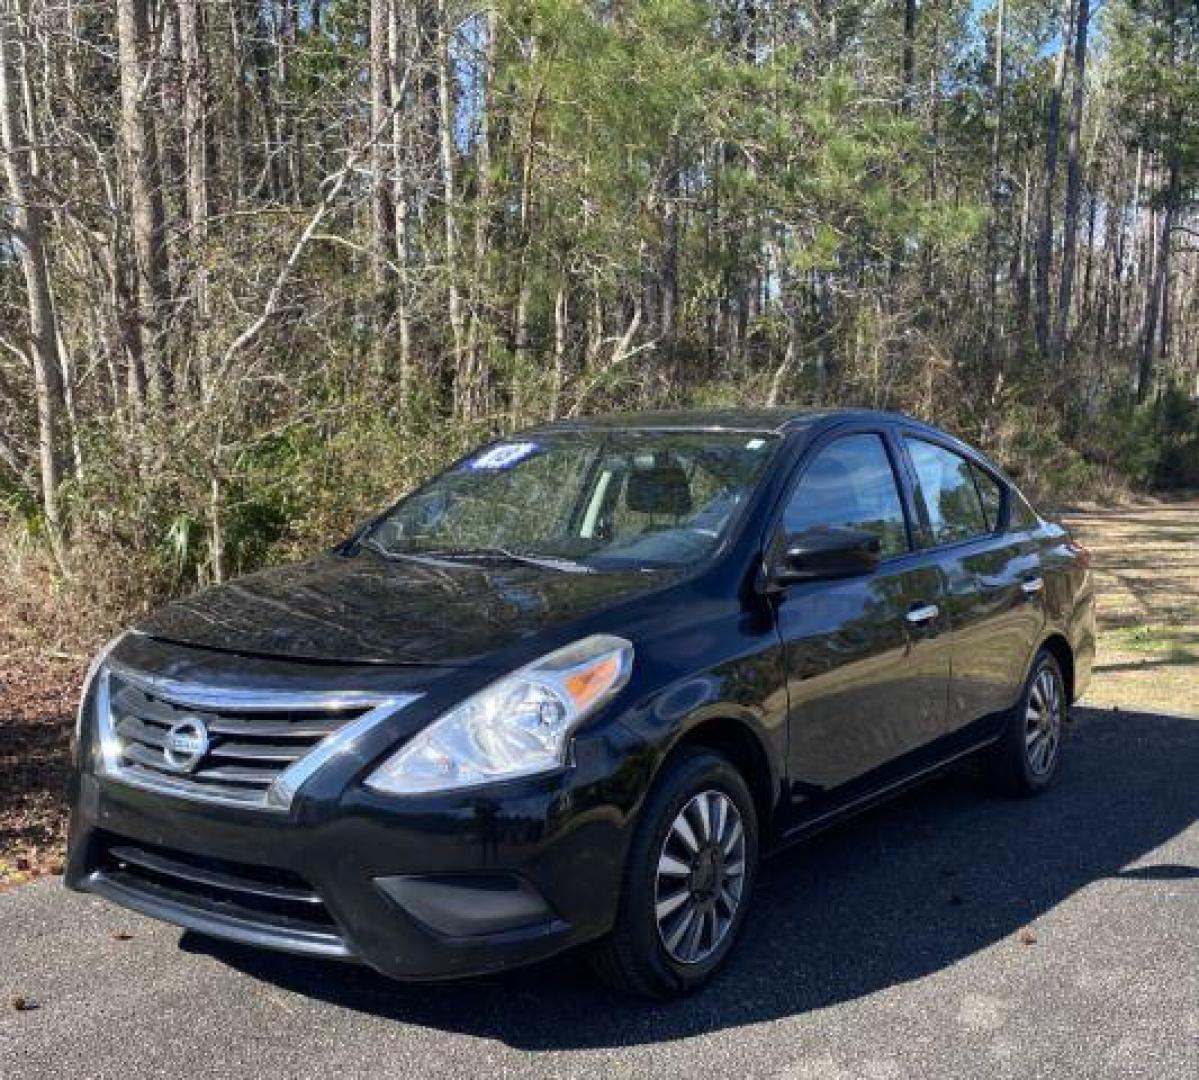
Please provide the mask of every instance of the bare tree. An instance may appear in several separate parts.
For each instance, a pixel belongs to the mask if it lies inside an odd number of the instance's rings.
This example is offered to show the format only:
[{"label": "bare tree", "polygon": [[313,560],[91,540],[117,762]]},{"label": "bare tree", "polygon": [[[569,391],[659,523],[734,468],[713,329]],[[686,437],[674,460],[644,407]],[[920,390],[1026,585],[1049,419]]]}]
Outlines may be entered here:
[{"label": "bare tree", "polygon": [[[460,277],[458,262],[459,235],[455,171],[454,126],[455,115],[454,86],[450,41],[452,30],[447,0],[436,0],[436,60],[439,133],[438,138],[444,221],[444,272],[446,281],[448,314],[452,333],[456,393],[459,388],[458,367],[464,356],[464,337],[465,325],[459,281]],[[455,411],[460,415],[464,414],[467,404],[459,398]]]},{"label": "bare tree", "polygon": [[401,408],[407,407],[412,387],[412,320],[409,295],[412,287],[409,230],[412,185],[409,174],[415,155],[409,153],[412,137],[412,126],[407,120],[406,111],[409,95],[409,78],[419,56],[422,39],[416,19],[403,18],[414,13],[404,8],[402,0],[389,0],[387,68],[391,103],[392,199],[394,223],[395,261],[398,279],[394,290],[399,349],[398,378],[398,395]]},{"label": "bare tree", "polygon": [[201,6],[199,0],[178,0],[182,66],[184,149],[186,181],[186,198],[191,256],[190,270],[194,311],[194,352],[201,386],[207,378],[207,336],[209,316],[207,249],[209,202],[208,156],[209,152],[205,97],[207,82]]},{"label": "bare tree", "polygon": [[392,278],[390,264],[395,242],[395,211],[391,173],[397,167],[394,154],[387,140],[392,134],[390,121],[392,84],[389,72],[389,46],[391,18],[391,0],[371,0],[369,17],[370,51],[371,204],[372,272],[374,286],[373,307],[374,311],[372,348],[376,370],[383,371],[388,353],[388,333],[392,304]]},{"label": "bare tree", "polygon": [[11,221],[25,283],[28,318],[28,356],[33,368],[38,426],[38,457],[43,511],[56,548],[59,543],[62,525],[58,497],[60,478],[59,445],[63,398],[58,328],[54,310],[49,273],[45,228],[46,217],[34,184],[36,168],[35,145],[40,141],[36,133],[31,89],[25,68],[29,54],[18,34],[25,18],[24,0],[6,0],[0,12],[0,144],[12,206]]},{"label": "bare tree", "polygon": [[165,221],[161,187],[161,173],[152,109],[148,99],[155,84],[150,39],[147,0],[116,0],[120,74],[121,106],[121,138],[136,266],[135,272],[137,352],[130,365],[130,396],[137,407],[143,401],[145,384],[159,404],[165,403],[168,375],[161,339],[160,321],[170,295],[165,240]]}]

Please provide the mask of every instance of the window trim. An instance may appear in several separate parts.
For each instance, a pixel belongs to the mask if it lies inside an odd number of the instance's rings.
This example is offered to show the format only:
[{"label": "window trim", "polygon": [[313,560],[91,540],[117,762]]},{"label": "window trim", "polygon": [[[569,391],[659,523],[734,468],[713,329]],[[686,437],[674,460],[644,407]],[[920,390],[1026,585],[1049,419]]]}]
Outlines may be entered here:
[{"label": "window trim", "polygon": [[844,438],[863,435],[873,435],[879,438],[890,466],[904,520],[909,549],[903,553],[881,557],[879,566],[889,568],[922,553],[914,517],[914,508],[909,481],[900,452],[892,437],[893,430],[886,424],[847,424],[838,425],[826,430],[804,448],[798,460],[793,466],[775,505],[768,516],[763,533],[762,553],[764,559],[784,533],[783,526],[786,510],[797,488],[818,456],[834,442]]}]

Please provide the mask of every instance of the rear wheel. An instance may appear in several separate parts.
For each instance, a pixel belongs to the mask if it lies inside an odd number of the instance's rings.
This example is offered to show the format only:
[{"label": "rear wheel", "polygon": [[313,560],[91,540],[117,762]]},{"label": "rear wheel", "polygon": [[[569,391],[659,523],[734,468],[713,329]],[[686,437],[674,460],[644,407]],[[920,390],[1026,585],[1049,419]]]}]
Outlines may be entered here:
[{"label": "rear wheel", "polygon": [[1009,719],[1003,736],[992,750],[989,764],[992,777],[1001,789],[1011,794],[1032,795],[1044,790],[1052,781],[1057,771],[1068,704],[1064,681],[1059,664],[1051,652],[1042,649],[1034,660],[1020,700]]},{"label": "rear wheel", "polygon": [[616,988],[660,999],[691,992],[712,977],[727,958],[740,931],[756,872],[758,829],[753,801],[743,778],[725,758],[704,748],[686,748],[667,764],[645,804],[629,854],[616,923],[609,936],[593,948],[593,965],[603,980]]}]

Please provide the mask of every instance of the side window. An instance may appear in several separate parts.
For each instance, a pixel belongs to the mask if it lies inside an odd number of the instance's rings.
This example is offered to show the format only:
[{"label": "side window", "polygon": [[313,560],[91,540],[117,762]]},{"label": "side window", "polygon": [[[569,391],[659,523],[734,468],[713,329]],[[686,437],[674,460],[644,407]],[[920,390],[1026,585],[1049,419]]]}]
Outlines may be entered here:
[{"label": "side window", "polygon": [[908,437],[905,441],[916,473],[919,492],[926,507],[935,544],[951,543],[987,534],[990,530],[986,514],[968,461],[956,453],[920,439]]},{"label": "side window", "polygon": [[849,528],[872,532],[880,537],[884,557],[905,553],[909,547],[904,513],[893,470],[882,438],[875,434],[844,436],[822,449],[809,464],[784,511],[784,529],[791,534],[818,528]]},{"label": "side window", "polygon": [[971,463],[970,468],[982,505],[988,530],[993,531],[998,528],[1002,509],[1003,495],[1001,485],[990,474]]}]

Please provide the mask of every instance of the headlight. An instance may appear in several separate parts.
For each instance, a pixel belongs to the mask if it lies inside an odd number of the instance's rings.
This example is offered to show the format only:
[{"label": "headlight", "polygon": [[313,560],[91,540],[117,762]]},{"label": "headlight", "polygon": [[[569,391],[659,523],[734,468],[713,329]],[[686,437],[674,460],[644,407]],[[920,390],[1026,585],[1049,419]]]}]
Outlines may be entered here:
[{"label": "headlight", "polygon": [[115,637],[102,647],[91,662],[85,677],[77,710],[74,737],[76,744],[81,737],[84,719],[84,710],[95,679],[103,663],[125,635],[124,631]]},{"label": "headlight", "polygon": [[618,692],[627,683],[633,662],[633,645],[622,638],[596,634],[556,651],[491,684],[430,724],[367,778],[367,787],[391,794],[415,794],[469,787],[549,771],[564,764],[569,737],[578,724]]}]

